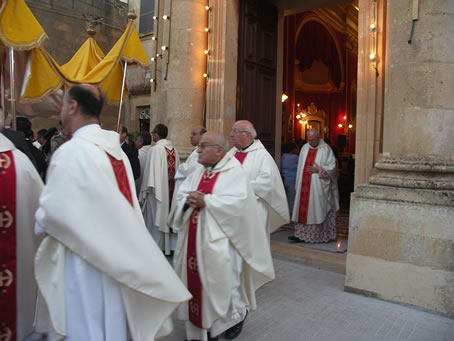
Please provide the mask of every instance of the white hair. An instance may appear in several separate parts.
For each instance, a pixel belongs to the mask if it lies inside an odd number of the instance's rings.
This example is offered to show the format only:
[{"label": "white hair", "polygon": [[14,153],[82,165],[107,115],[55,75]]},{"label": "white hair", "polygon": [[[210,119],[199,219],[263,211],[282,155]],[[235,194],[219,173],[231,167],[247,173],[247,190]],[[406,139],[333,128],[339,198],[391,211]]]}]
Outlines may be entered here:
[{"label": "white hair", "polygon": [[314,129],[311,129],[307,131],[308,136],[310,133],[314,135],[316,138],[320,138],[320,132],[318,130]]},{"label": "white hair", "polygon": [[250,125],[246,125],[245,130],[249,132],[252,136],[255,139],[257,135],[257,133],[254,127],[253,128],[252,122]]},{"label": "white hair", "polygon": [[224,152],[227,152],[229,149],[229,144],[227,140],[225,138],[223,134],[219,133],[217,134],[216,135],[216,144],[220,146],[224,149]]}]

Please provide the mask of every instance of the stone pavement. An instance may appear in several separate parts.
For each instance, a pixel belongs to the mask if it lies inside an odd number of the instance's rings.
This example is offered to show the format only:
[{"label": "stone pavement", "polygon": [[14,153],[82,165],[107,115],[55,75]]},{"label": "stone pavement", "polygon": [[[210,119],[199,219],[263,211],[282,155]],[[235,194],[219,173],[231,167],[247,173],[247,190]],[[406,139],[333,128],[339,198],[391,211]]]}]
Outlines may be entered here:
[{"label": "stone pavement", "polygon": [[[356,341],[394,340],[399,341],[454,341],[454,320],[407,307],[342,291],[345,275],[279,259],[274,259],[276,274],[276,280],[259,289],[257,293],[258,310],[250,313],[245,323],[242,334],[235,340],[242,341]],[[180,321],[175,321],[175,328],[173,334],[161,340],[166,341],[181,341],[185,339],[184,326]]]}]

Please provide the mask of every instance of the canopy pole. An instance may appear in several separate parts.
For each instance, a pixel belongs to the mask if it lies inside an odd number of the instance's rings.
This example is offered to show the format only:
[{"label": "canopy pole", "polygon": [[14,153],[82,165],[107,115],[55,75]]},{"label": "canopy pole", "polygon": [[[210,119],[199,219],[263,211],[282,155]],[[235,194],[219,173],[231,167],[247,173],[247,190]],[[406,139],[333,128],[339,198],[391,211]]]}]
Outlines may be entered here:
[{"label": "canopy pole", "polygon": [[120,123],[121,113],[123,101],[123,97],[125,84],[127,69],[127,61],[124,61],[124,68],[122,84],[121,95],[119,108],[117,124],[117,132],[120,133]]},{"label": "canopy pole", "polygon": [[15,75],[14,54],[14,50],[11,46],[9,49],[9,54],[10,76],[10,85],[11,107],[11,115],[12,120],[11,123],[11,127],[14,131],[16,128],[16,113],[15,100],[16,102],[15,93]]},{"label": "canopy pole", "polygon": [[1,63],[1,77],[0,81],[1,93],[1,104],[3,111],[7,110],[5,108],[5,76],[4,74],[5,70],[3,62]]}]

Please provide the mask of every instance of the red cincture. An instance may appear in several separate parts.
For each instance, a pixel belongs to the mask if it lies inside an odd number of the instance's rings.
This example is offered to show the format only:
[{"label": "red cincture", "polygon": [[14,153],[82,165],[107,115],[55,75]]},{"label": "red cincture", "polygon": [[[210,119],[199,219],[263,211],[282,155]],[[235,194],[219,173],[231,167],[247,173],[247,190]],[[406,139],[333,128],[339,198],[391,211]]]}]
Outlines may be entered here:
[{"label": "red cincture", "polygon": [[307,224],[307,218],[309,202],[311,183],[312,175],[308,172],[307,168],[314,165],[315,157],[316,159],[317,149],[309,149],[306,159],[303,172],[302,179],[299,208],[299,214],[298,219],[299,223],[303,224]]},{"label": "red cincture", "polygon": [[167,155],[168,175],[168,179],[169,201],[169,211],[170,211],[175,185],[176,164],[175,149],[169,149],[165,148]]},{"label": "red cincture", "polygon": [[0,153],[0,340],[16,340],[17,336],[16,325],[17,308],[16,293],[17,282],[16,275],[17,262],[16,247],[16,175],[14,159],[12,151],[9,151]]},{"label": "red cincture", "polygon": [[121,192],[131,205],[132,206],[134,206],[131,192],[127,175],[126,170],[124,164],[122,160],[117,160],[113,157],[107,153],[108,156],[112,165],[113,170],[117,181],[118,186]]},{"label": "red cincture", "polygon": [[239,151],[235,153],[235,156],[242,165],[248,153],[246,152],[241,152]]},{"label": "red cincture", "polygon": [[[202,323],[202,285],[199,274],[198,267],[197,251],[196,247],[197,227],[199,209],[194,209],[191,215],[188,234],[187,255],[187,279],[188,289],[191,293],[193,297],[188,303],[189,319],[193,324],[199,328],[203,328]],[[206,194],[211,194],[219,173],[215,173],[205,172],[202,177],[198,186],[197,191],[200,191]]]}]

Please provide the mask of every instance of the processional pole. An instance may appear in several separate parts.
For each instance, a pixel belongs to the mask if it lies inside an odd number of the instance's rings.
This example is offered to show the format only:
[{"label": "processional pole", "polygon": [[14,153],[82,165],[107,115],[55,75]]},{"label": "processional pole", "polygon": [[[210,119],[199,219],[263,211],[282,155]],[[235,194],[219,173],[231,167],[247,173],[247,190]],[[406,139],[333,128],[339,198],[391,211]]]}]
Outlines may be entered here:
[{"label": "processional pole", "polygon": [[1,75],[0,84],[1,90],[0,88],[1,94],[0,93],[1,99],[1,105],[3,109],[4,112],[5,110],[5,76],[4,74],[5,70],[3,62],[3,58],[2,57],[1,68]]},{"label": "processional pole", "polygon": [[117,125],[117,132],[120,133],[120,123],[121,113],[123,101],[123,97],[125,84],[127,69],[127,61],[124,61],[124,68],[122,85],[120,101],[118,116]]},{"label": "processional pole", "polygon": [[12,118],[11,127],[14,131],[16,128],[16,111],[15,102],[16,100],[15,95],[16,97],[15,90],[15,75],[14,54],[14,50],[11,46],[9,49],[9,54],[10,76],[10,86],[11,108],[11,112]]}]

